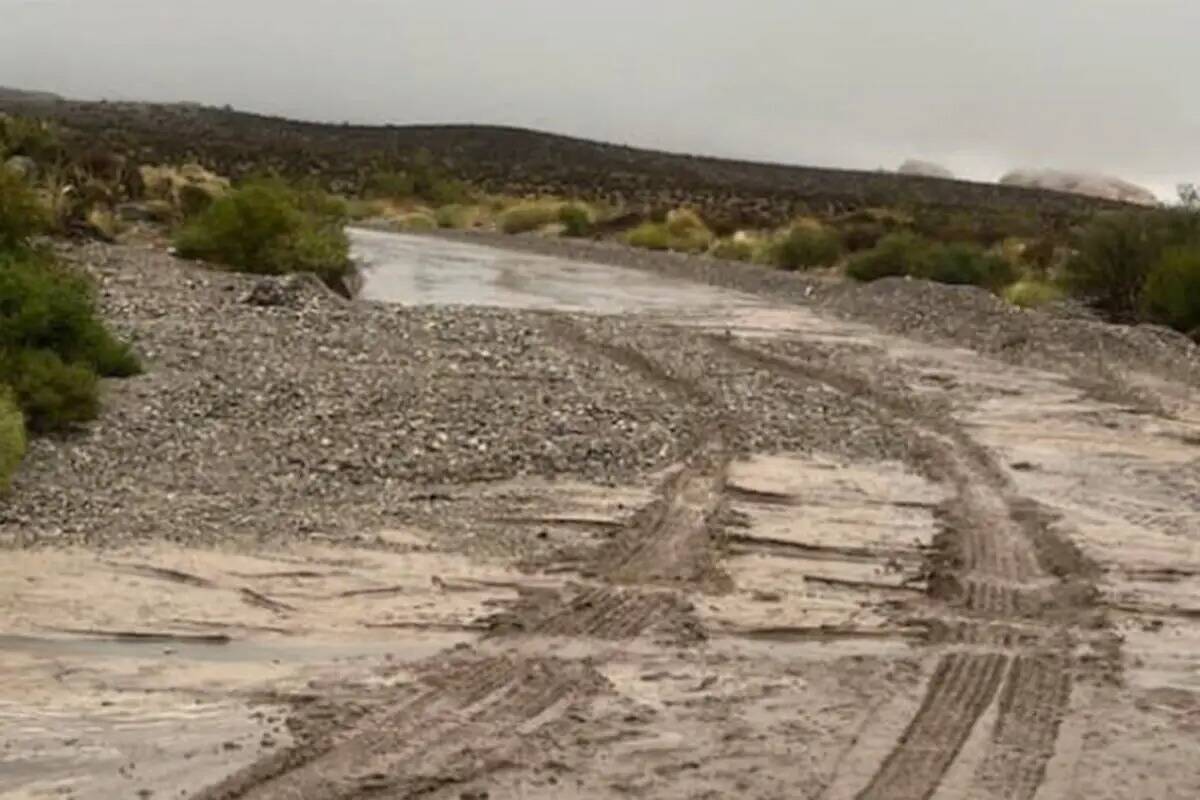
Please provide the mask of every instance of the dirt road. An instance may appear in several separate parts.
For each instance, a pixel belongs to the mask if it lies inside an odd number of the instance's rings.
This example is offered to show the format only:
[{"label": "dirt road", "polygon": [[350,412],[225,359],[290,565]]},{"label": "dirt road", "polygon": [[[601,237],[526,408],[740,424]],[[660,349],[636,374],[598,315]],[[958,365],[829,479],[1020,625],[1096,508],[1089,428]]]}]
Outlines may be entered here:
[{"label": "dirt road", "polygon": [[[1125,358],[1091,372],[1065,356],[1060,370],[981,353],[944,337],[903,336],[830,309],[578,265],[556,290],[528,278],[553,266],[458,246],[400,238],[383,244],[460,258],[450,292],[465,303],[503,283],[516,306],[543,308],[547,295],[593,297],[605,285],[604,316],[512,311],[523,349],[506,362],[503,379],[474,360],[483,348],[505,355],[508,322],[488,322],[494,345],[406,342],[478,389],[478,413],[514,392],[551,422],[510,446],[540,453],[544,438],[562,443],[561,459],[480,479],[330,476],[327,480],[406,497],[401,506],[374,507],[349,488],[331,500],[354,525],[301,534],[204,539],[121,532],[122,509],[86,512],[97,540],[50,536],[49,512],[22,506],[8,516],[11,545],[0,563],[0,606],[8,612],[0,658],[0,797],[190,797],[202,800],[408,798],[803,798],[882,800],[981,798],[1195,798],[1200,790],[1200,508],[1200,405],[1188,383]],[[243,475],[244,487],[223,495],[214,472],[162,465],[161,485],[138,502],[255,496],[268,477]],[[58,476],[103,445],[102,437],[39,453],[32,469]],[[451,439],[490,442],[487,427],[457,405]],[[448,330],[451,318],[393,309],[416,330]],[[648,455],[589,469],[616,440]],[[133,302],[123,321],[135,329],[158,317]],[[462,258],[501,264],[474,284]],[[221,522],[232,530],[266,525],[230,509]],[[113,262],[106,274],[114,298],[127,265]],[[411,297],[427,280],[390,276]],[[569,394],[596,379],[586,399]]]}]

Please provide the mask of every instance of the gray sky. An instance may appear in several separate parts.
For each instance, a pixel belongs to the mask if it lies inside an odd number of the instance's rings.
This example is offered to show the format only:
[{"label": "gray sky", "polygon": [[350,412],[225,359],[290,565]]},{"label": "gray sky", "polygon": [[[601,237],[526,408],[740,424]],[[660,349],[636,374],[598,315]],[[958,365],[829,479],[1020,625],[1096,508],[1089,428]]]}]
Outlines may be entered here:
[{"label": "gray sky", "polygon": [[1200,2],[1191,0],[645,0],[159,0],[0,0],[0,83],[85,98],[191,100],[304,118],[372,122],[483,122],[521,125],[618,142],[709,154],[848,168],[894,168],[909,155],[939,161],[962,176],[990,180],[1013,166],[1045,166],[1103,171],[1125,177],[1169,196],[1178,180],[1200,180]]}]

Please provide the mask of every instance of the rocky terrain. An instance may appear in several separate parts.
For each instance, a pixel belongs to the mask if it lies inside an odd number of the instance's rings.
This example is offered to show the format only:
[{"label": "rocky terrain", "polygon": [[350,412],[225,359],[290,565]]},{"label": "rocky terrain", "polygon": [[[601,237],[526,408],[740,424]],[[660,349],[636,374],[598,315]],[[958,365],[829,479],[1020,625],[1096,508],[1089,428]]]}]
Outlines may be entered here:
[{"label": "rocky terrain", "polygon": [[[1200,775],[1189,750],[1200,734],[1200,563],[1196,533],[1200,512],[1200,357],[1187,339],[1155,329],[1111,327],[1076,315],[1021,312],[981,291],[893,279],[864,287],[710,259],[639,252],[604,243],[458,234],[455,259],[486,258],[486,243],[553,258],[567,276],[603,264],[612,285],[664,300],[641,311],[605,313],[345,302],[305,278],[259,279],[205,270],[144,246],[64,245],[64,255],[97,276],[105,313],[146,358],[147,374],[110,387],[107,414],[77,437],[38,440],[0,513],[0,602],[9,620],[0,632],[0,793],[21,797],[369,798],[1061,798],[1197,797]],[[525,291],[518,254],[507,261],[496,289]],[[407,237],[411,249],[445,242]],[[701,283],[713,301],[692,302]]]},{"label": "rocky terrain", "polygon": [[271,170],[296,178],[316,177],[337,191],[356,192],[373,173],[401,166],[422,149],[480,190],[501,194],[576,197],[652,209],[694,207],[715,227],[780,226],[801,213],[825,213],[875,206],[920,208],[988,214],[1034,215],[1046,226],[1063,225],[1102,208],[1120,207],[1113,201],[1035,188],[966,182],[922,175],[825,169],[757,163],[665,153],[513,128],[461,125],[419,126],[364,126],[306,123],[193,104],[164,104],[84,102],[8,93],[0,95],[0,111],[54,120],[75,131],[78,146],[121,153],[140,163],[179,163],[196,160],[220,174],[235,177]]}]

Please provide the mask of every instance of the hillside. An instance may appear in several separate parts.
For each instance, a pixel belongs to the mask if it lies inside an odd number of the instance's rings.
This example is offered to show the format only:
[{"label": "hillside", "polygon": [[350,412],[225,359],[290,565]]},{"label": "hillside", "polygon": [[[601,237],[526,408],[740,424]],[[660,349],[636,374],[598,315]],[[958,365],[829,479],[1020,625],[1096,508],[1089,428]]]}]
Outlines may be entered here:
[{"label": "hillside", "polygon": [[267,168],[295,177],[315,176],[335,188],[353,190],[372,172],[393,168],[424,149],[458,176],[486,190],[514,194],[545,193],[615,201],[649,207],[695,206],[716,223],[778,225],[802,211],[844,210],[872,206],[905,206],[999,214],[1034,214],[1048,222],[1063,222],[1114,203],[1058,192],[909,175],[780,165],[676,154],[603,143],[523,129],[473,125],[368,126],[317,124],[191,104],[157,104],[68,101],[48,95],[0,90],[0,111],[51,119],[73,130],[79,141],[137,155],[140,161],[197,160],[221,173],[238,176]]}]

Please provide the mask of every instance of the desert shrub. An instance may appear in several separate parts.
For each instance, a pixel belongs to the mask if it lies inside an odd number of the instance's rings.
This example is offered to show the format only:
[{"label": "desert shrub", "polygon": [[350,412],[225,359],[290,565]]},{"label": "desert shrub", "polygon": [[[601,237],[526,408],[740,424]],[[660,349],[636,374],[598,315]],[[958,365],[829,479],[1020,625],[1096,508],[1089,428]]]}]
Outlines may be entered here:
[{"label": "desert shrub", "polygon": [[927,259],[932,246],[928,241],[917,235],[909,232],[897,232],[884,237],[873,249],[857,254],[850,259],[846,269],[848,276],[861,281],[874,281],[882,278],[912,274],[922,269],[923,262]]},{"label": "desert shrub", "polygon": [[122,222],[110,208],[102,206],[93,206],[85,215],[86,230],[92,235],[104,241],[111,242],[117,238],[123,229]]},{"label": "desert shrub", "polygon": [[748,262],[753,260],[761,244],[748,236],[736,233],[733,237],[720,239],[715,243],[710,251],[710,255],[716,258],[727,260]]},{"label": "desert shrub", "polygon": [[393,219],[395,224],[401,231],[417,233],[431,232],[438,229],[439,223],[433,214],[427,211],[417,210],[396,215]]},{"label": "desert shrub", "polygon": [[1022,279],[1008,286],[1003,293],[1004,298],[1009,302],[1021,308],[1039,308],[1063,299],[1064,293],[1061,288],[1052,283],[1037,279]]},{"label": "desert shrub", "polygon": [[645,222],[632,230],[626,236],[626,240],[629,245],[640,248],[652,250],[669,250],[671,243],[671,234],[664,223]]},{"label": "desert shrub", "polygon": [[61,158],[63,150],[61,136],[57,128],[47,122],[21,117],[9,116],[0,118],[0,159],[15,156],[24,156],[40,163],[52,162]]},{"label": "desert shrub", "polygon": [[889,227],[882,223],[870,221],[857,221],[842,225],[838,229],[843,245],[848,252],[858,252],[871,249],[889,232]]},{"label": "desert shrub", "polygon": [[202,184],[186,183],[178,188],[178,204],[180,212],[186,217],[195,216],[207,210],[219,196],[217,192]]},{"label": "desert shrub", "polygon": [[836,263],[842,252],[842,242],[835,232],[813,225],[795,225],[771,243],[768,257],[772,264],[788,270],[807,269],[820,266],[829,266]]},{"label": "desert shrub", "polygon": [[42,350],[53,352],[69,363],[78,363],[106,377],[126,377],[140,373],[140,364],[131,349],[113,336],[97,315],[92,288],[85,278],[56,264],[43,254],[0,254],[0,349],[5,351]]},{"label": "desert shrub", "polygon": [[49,223],[48,214],[32,187],[23,178],[0,165],[0,251],[11,250],[23,246],[30,237],[44,230]]},{"label": "desert shrub", "polygon": [[559,217],[560,204],[551,202],[537,201],[521,203],[508,209],[501,214],[498,221],[498,225],[501,231],[508,234],[518,234],[536,230],[557,221]]},{"label": "desert shrub", "polygon": [[1140,306],[1145,319],[1167,325],[1185,333],[1194,334],[1200,330],[1200,246],[1193,245],[1169,248],[1164,252],[1149,273],[1140,295]]},{"label": "desert shrub", "polygon": [[566,203],[559,209],[558,220],[563,226],[563,235],[570,237],[583,237],[590,234],[593,224],[593,215],[590,209],[582,203]]},{"label": "desert shrub", "polygon": [[986,252],[982,247],[972,243],[958,242],[949,244],[931,246],[924,258],[918,259],[908,273],[912,276],[946,284],[979,286],[990,289],[999,289],[1013,282],[1018,276],[1014,266],[1002,256]]},{"label": "desert shrub", "polygon": [[475,227],[482,217],[482,211],[478,206],[456,203],[452,203],[438,208],[434,215],[438,227],[449,229],[466,229]]},{"label": "desert shrub", "polygon": [[698,253],[707,250],[714,240],[714,236],[701,218],[693,210],[681,208],[670,211],[667,215],[664,224],[668,237],[668,248],[679,252]]},{"label": "desert shrub", "polygon": [[172,209],[172,215],[178,214],[184,217],[192,217],[204,212],[218,199],[228,193],[231,189],[229,180],[206,169],[199,164],[189,163],[181,166],[159,165],[146,165],[139,168],[138,172],[143,188],[144,195],[150,200],[169,204]]},{"label": "desert shrub", "polygon": [[447,175],[442,167],[437,164],[427,151],[421,151],[410,159],[403,170],[381,172],[370,176],[364,183],[363,192],[368,198],[399,200],[419,198],[437,206],[464,202],[470,199],[470,190],[466,184]]},{"label": "desert shrub", "polygon": [[7,491],[13,475],[25,454],[26,444],[26,435],[24,418],[11,391],[6,387],[0,386],[0,493]]},{"label": "desert shrub", "polygon": [[76,425],[93,419],[98,415],[100,408],[98,377],[96,373],[83,364],[65,362],[54,352],[47,350],[20,350],[0,354],[0,365],[26,418],[29,430],[36,433],[46,433],[66,430]]},{"label": "desert shrub", "polygon": [[404,172],[385,172],[375,174],[369,177],[364,188],[364,193],[367,197],[377,199],[406,199],[412,197],[416,194],[416,183],[412,176]]},{"label": "desert shrub", "polygon": [[388,204],[383,201],[371,199],[352,198],[346,201],[346,212],[348,220],[359,221],[384,216],[388,209]]},{"label": "desert shrub", "polygon": [[1026,243],[1021,254],[1021,260],[1035,270],[1043,274],[1047,273],[1054,265],[1058,251],[1058,247],[1054,238],[1050,236],[1040,236]]},{"label": "desert shrub", "polygon": [[313,272],[328,283],[334,283],[352,270],[344,224],[347,212],[345,205],[317,192],[296,190],[278,181],[251,182],[214,201],[212,205],[181,228],[174,239],[180,256],[206,260],[241,271],[262,274],[281,274],[293,272]]},{"label": "desert shrub", "polygon": [[1102,311],[1117,319],[1128,320],[1136,318],[1142,291],[1151,270],[1158,260],[1168,240],[1169,227],[1165,215],[1141,211],[1130,211],[1098,216],[1083,231],[1075,254],[1064,267],[1064,282],[1070,291],[1086,299]]}]

